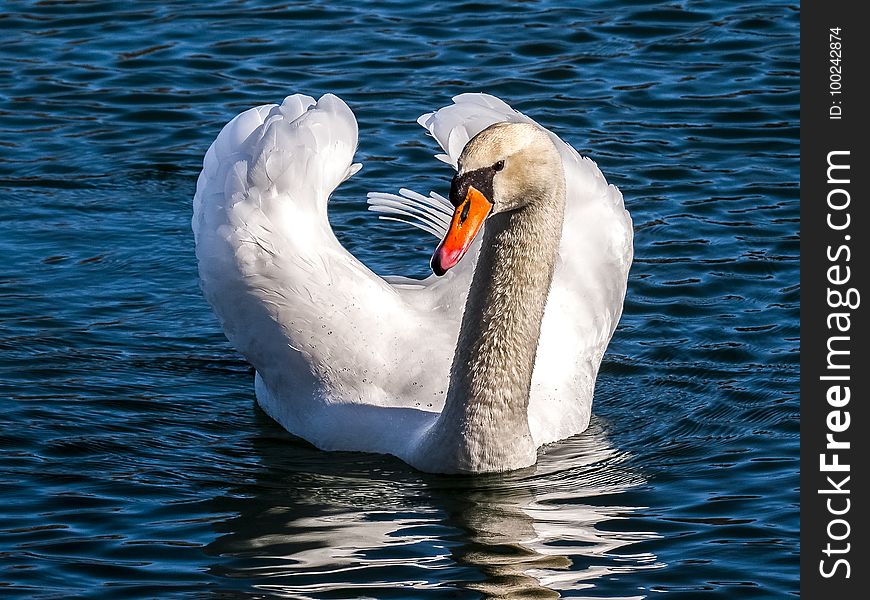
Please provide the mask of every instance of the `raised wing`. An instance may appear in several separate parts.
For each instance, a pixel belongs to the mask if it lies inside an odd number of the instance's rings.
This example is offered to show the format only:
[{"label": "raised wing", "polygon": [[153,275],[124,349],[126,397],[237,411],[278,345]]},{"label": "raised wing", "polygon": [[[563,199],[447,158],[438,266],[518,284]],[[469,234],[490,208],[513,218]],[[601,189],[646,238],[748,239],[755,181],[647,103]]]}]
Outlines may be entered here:
[{"label": "raised wing", "polygon": [[342,247],[332,232],[327,217],[327,199],[334,189],[360,167],[351,163],[357,142],[357,124],[349,108],[336,96],[326,95],[316,102],[311,98],[298,95],[287,98],[281,106],[269,105],[243,112],[226,126],[206,154],[194,201],[193,223],[202,289],[221,321],[228,338],[255,367],[270,391],[277,393],[292,389],[293,419],[305,418],[304,404],[349,401],[383,403],[387,394],[367,384],[389,382],[401,356],[409,354],[408,345],[421,339],[420,328],[424,325],[394,287],[378,277]]}]

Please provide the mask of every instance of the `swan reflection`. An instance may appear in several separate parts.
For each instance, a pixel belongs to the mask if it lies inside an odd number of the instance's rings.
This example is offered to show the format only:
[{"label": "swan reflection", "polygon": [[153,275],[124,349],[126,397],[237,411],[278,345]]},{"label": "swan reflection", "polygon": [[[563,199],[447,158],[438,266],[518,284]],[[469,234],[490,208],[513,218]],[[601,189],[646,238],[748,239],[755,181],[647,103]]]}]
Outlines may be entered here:
[{"label": "swan reflection", "polygon": [[619,495],[643,482],[641,476],[624,466],[626,455],[609,445],[602,422],[595,418],[586,432],[545,451],[535,467],[507,474],[470,477],[435,476],[416,472],[395,459],[358,453],[323,453],[298,443],[291,443],[263,418],[268,436],[254,442],[262,466],[252,484],[237,487],[215,501],[231,517],[218,525],[219,535],[205,550],[218,559],[210,570],[226,578],[226,587],[256,589],[290,597],[312,597],[339,592],[345,597],[378,597],[404,587],[412,598],[415,592],[449,585],[486,598],[556,598],[562,591],[592,588],[599,577],[662,566],[651,553],[631,553],[630,544],[656,537],[655,533],[608,528],[606,523],[629,519],[638,508],[618,504]]}]

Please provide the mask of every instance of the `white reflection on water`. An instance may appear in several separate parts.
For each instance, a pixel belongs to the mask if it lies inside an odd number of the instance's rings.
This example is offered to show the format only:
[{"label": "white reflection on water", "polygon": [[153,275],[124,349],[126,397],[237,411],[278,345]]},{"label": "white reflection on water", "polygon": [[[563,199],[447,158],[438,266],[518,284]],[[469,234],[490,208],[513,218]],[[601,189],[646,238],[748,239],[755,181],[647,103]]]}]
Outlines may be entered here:
[{"label": "white reflection on water", "polygon": [[[409,593],[448,586],[468,590],[490,598],[557,598],[560,591],[591,589],[600,577],[664,566],[650,553],[628,551],[631,544],[657,537],[654,533],[606,527],[606,523],[629,520],[636,507],[608,503],[644,480],[624,465],[626,455],[610,446],[601,423],[595,419],[587,432],[550,448],[533,468],[509,474],[468,477],[433,476],[419,473],[392,459],[356,453],[324,453],[281,440],[258,444],[263,466],[254,486],[245,486],[217,501],[237,514],[217,527],[222,534],[208,546],[207,553],[222,557],[211,572],[234,580],[235,590],[242,581],[254,590],[287,597],[314,597],[339,590],[351,597],[378,596],[378,590],[407,589]],[[612,598],[639,598],[644,596],[608,596]]]}]

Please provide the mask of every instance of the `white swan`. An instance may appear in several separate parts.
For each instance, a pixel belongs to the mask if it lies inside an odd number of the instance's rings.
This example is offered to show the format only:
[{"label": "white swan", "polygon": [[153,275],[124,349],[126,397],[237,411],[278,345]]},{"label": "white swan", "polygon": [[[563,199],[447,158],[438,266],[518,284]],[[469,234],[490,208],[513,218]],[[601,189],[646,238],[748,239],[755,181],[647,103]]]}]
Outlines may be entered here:
[{"label": "white swan", "polygon": [[225,126],[206,154],[194,201],[193,225],[202,288],[230,340],[256,369],[255,389],[260,406],[289,431],[325,450],[354,450],[393,454],[421,470],[440,472],[503,471],[532,465],[540,446],[583,431],[588,426],[596,373],[621,313],[632,256],[632,224],[618,189],[607,183],[595,163],[494,96],[463,93],[450,105],[419,119],[447,153],[438,157],[459,169],[451,188],[451,202],[433,192],[429,198],[404,189],[399,194],[369,194],[370,208],[389,218],[406,221],[443,239],[432,259],[433,269],[444,275],[423,280],[376,276],[339,244],[327,220],[327,200],[334,189],[361,167],[351,161],[357,145],[357,122],[345,103],[329,93],[317,101],[301,94],[242,113]]}]

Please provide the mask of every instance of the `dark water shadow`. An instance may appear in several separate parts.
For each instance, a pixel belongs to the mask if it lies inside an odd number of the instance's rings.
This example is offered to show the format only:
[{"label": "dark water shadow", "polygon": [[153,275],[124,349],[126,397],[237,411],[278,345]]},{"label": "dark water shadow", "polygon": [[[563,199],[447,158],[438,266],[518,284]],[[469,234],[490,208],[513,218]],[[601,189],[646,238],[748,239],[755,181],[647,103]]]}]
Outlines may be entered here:
[{"label": "dark water shadow", "polygon": [[215,512],[230,515],[216,526],[219,535],[204,551],[215,559],[208,572],[218,578],[216,597],[251,597],[272,594],[284,597],[367,597],[390,598],[432,596],[480,598],[557,598],[561,591],[593,587],[595,579],[622,572],[661,566],[650,553],[626,554],[620,549],[656,535],[601,525],[630,516],[636,507],[620,506],[619,494],[644,482],[640,476],[624,466],[626,456],[608,444],[605,423],[595,419],[587,432],[546,450],[535,467],[508,474],[458,477],[423,474],[391,457],[359,453],[325,453],[290,437],[263,415],[259,435],[251,441],[261,467],[251,474],[250,483],[235,487],[213,501]]}]

